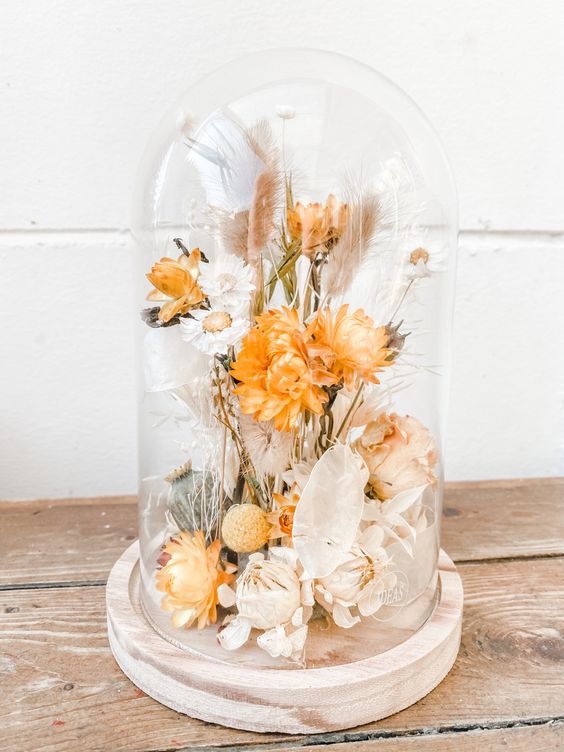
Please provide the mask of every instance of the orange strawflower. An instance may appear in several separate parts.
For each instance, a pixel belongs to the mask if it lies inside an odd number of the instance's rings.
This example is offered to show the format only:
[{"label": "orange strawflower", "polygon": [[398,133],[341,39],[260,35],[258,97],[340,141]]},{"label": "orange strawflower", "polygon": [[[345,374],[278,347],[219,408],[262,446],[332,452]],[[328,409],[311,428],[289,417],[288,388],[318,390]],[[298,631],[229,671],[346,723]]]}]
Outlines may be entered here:
[{"label": "orange strawflower", "polygon": [[172,622],[174,627],[189,627],[196,621],[199,630],[217,621],[218,588],[223,584],[229,584],[234,580],[233,566],[220,561],[221,542],[217,539],[206,548],[204,533],[199,530],[192,535],[186,532],[181,532],[164,547],[159,561],[163,566],[157,572],[157,589],[165,593],[161,603],[163,610],[172,612]]},{"label": "orange strawflower", "polygon": [[157,289],[150,292],[146,299],[154,301],[165,301],[158,314],[159,320],[165,323],[171,320],[175,315],[187,313],[189,309],[203,301],[204,295],[196,281],[199,275],[199,265],[201,258],[201,251],[197,248],[191,252],[189,257],[181,253],[177,260],[164,257],[154,264],[150,273],[145,276]]},{"label": "orange strawflower", "polygon": [[334,377],[319,365],[312,369],[304,337],[304,333],[296,310],[285,308],[281,310],[272,310],[256,318],[256,324],[244,339],[236,360],[231,369],[231,374],[239,383],[235,390],[243,413],[252,415],[258,421],[274,420],[276,431],[289,431],[294,427],[301,413],[306,409],[316,414],[322,414],[322,404],[328,399],[320,386],[325,383],[334,383]]},{"label": "orange strawflower", "polygon": [[360,379],[374,383],[379,383],[376,374],[392,363],[393,351],[388,348],[389,337],[384,326],[376,327],[372,319],[360,309],[351,314],[348,313],[348,305],[343,305],[334,316],[329,307],[319,310],[307,329],[308,349],[311,355],[319,358],[324,367],[338,380],[343,379],[345,387],[349,390],[356,388]]},{"label": "orange strawflower", "polygon": [[273,539],[292,535],[293,523],[295,510],[300,498],[300,494],[295,490],[296,486],[294,485],[287,495],[273,493],[273,500],[275,501],[277,508],[267,514],[267,520],[273,526],[269,537]]},{"label": "orange strawflower", "polygon": [[298,201],[293,208],[287,208],[286,218],[287,230],[292,240],[301,240],[303,254],[309,257],[313,256],[317,250],[326,250],[332,244],[339,240],[344,230],[347,219],[348,208],[346,204],[340,204],[331,193],[327,199],[326,205],[315,203],[304,205]]}]

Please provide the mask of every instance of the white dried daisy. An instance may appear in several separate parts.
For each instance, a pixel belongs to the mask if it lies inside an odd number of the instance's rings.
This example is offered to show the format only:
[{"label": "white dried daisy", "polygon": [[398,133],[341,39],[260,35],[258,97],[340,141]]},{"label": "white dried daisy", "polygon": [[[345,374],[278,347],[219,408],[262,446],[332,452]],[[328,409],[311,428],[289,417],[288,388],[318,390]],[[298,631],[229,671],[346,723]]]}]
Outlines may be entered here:
[{"label": "white dried daisy", "polygon": [[295,108],[290,105],[278,104],[276,107],[276,112],[279,117],[284,120],[294,119],[296,113]]},{"label": "white dried daisy", "polygon": [[328,575],[318,580],[315,588],[316,598],[323,607],[330,611],[337,626],[344,628],[350,628],[364,617],[374,615],[385,602],[383,596],[388,589],[395,586],[397,579],[397,575],[389,570],[390,559],[383,545],[385,534],[383,530],[374,524],[360,536],[335,570]]},{"label": "white dried daisy", "polygon": [[444,253],[435,249],[431,252],[422,247],[418,247],[411,251],[408,257],[406,267],[406,275],[409,280],[421,279],[446,270],[443,263]]},{"label": "white dried daisy", "polygon": [[255,287],[252,281],[253,273],[251,267],[236,256],[228,254],[222,254],[207,264],[201,265],[201,271],[198,283],[214,307],[233,308],[241,307],[249,303],[251,294]]},{"label": "white dried daisy", "polygon": [[211,355],[218,353],[227,353],[229,347],[236,344],[245,334],[249,328],[248,320],[241,315],[241,313],[217,308],[212,308],[208,310],[192,310],[190,318],[182,319],[180,323],[182,338],[204,353]]}]

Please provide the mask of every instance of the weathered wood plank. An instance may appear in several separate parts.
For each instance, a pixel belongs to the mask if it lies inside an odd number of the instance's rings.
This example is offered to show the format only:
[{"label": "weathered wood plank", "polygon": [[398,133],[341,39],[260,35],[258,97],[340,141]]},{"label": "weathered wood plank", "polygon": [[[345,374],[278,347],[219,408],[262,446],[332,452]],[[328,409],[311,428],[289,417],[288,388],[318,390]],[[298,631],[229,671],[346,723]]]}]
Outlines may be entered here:
[{"label": "weathered wood plank", "polygon": [[[331,752],[404,752],[468,752],[476,752],[480,750],[487,752],[553,752],[564,749],[564,722],[551,721],[545,724],[529,727],[517,727],[498,729],[482,729],[444,733],[425,732],[420,735],[373,739],[365,741],[331,744]],[[300,752],[320,752],[320,746],[299,746]],[[288,752],[296,749],[295,745],[286,747],[277,747],[276,752]]]},{"label": "weathered wood plank", "polygon": [[102,499],[41,500],[28,502],[0,502],[0,587],[15,584],[99,581],[105,582],[110,568],[123,551],[137,536],[136,497],[110,497]]},{"label": "weathered wood plank", "polygon": [[[16,591],[0,593],[0,643],[3,692],[0,696],[0,722],[6,747],[14,752],[32,749],[42,752],[49,750],[113,750],[117,752],[225,745],[264,744],[282,741],[284,737],[233,731],[187,719],[144,696],[122,675],[110,655],[106,636],[103,587],[83,587],[48,590]],[[328,739],[335,743],[374,732],[412,732],[428,729],[450,729],[564,717],[564,558],[468,564],[460,566],[466,594],[465,619],[461,651],[455,667],[445,681],[421,702],[392,717]],[[286,741],[287,746],[296,746],[298,741]],[[319,740],[301,740],[313,745]]]},{"label": "weathered wood plank", "polygon": [[454,561],[460,561],[527,556],[564,554],[564,478],[549,478],[505,481],[486,481],[471,483],[452,483],[447,485],[443,515],[442,546]]},{"label": "weathered wood plank", "polygon": [[[105,581],[112,565],[137,534],[135,497],[113,497],[104,499],[64,500],[0,503],[0,586],[36,583]],[[564,554],[564,479],[534,479],[523,481],[496,481],[448,484],[446,495],[443,531],[443,547],[455,561],[513,557],[523,555]]]}]

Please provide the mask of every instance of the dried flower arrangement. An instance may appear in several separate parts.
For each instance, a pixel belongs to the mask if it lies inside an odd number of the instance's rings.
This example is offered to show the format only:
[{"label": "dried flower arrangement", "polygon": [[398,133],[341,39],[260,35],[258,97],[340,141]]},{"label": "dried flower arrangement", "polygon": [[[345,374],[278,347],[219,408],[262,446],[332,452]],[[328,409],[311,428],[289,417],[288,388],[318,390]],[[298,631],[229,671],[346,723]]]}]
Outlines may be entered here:
[{"label": "dried flower arrangement", "polygon": [[[402,329],[401,310],[423,279],[437,270],[436,257],[423,247],[402,248],[395,273],[371,295],[382,315],[377,321],[348,300],[349,291],[398,222],[397,184],[392,203],[386,181],[394,183],[393,164],[373,190],[350,178],[322,202],[295,201],[296,183],[286,165],[284,144],[279,148],[266,122],[246,130],[231,122],[225,129],[233,144],[229,164],[222,153],[190,139],[192,158],[208,163],[214,190],[232,196],[230,212],[223,202],[209,201],[202,211],[211,226],[212,248],[190,248],[177,237],[178,258],[162,257],[146,276],[153,287],[147,298],[157,306],[143,310],[143,319],[151,329],[148,359],[152,389],[168,391],[198,429],[199,470],[189,460],[166,475],[171,528],[155,567],[156,586],[174,627],[203,629],[218,621],[218,606],[223,610],[217,638],[225,650],[239,649],[250,639],[272,656],[303,661],[310,620],[321,615],[343,630],[380,612],[402,573],[393,550],[415,559],[417,537],[434,522],[424,501],[436,484],[437,451],[429,430],[414,417],[393,412],[394,382],[385,378],[401,365],[407,332]],[[285,130],[295,114],[291,107],[276,108]]]}]

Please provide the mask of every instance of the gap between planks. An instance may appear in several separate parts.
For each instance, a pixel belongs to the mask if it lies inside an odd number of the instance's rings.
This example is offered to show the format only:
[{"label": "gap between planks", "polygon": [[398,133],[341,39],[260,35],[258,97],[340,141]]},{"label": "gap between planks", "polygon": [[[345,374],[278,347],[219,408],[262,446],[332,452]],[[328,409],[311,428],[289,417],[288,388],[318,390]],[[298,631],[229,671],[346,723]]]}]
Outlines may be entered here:
[{"label": "gap between planks", "polygon": [[[364,742],[375,742],[388,740],[427,739],[431,740],[435,737],[443,738],[447,735],[456,735],[479,731],[484,732],[561,726],[564,733],[564,716],[555,717],[537,718],[480,724],[461,724],[436,728],[431,727],[418,729],[363,732],[345,731],[301,736],[289,742],[285,741],[246,744],[242,743],[206,746],[198,746],[198,752],[224,752],[229,749],[236,749],[240,752],[283,752],[295,749],[329,746],[340,744],[348,745],[358,744]],[[172,748],[154,748],[143,752],[172,752]],[[193,747],[174,748],[173,752],[192,752]]]},{"label": "gap between planks", "polygon": [[[43,582],[4,584],[0,584],[0,592],[6,592],[26,590],[35,590],[67,588],[102,587],[106,586],[107,582],[107,578],[94,580],[87,580]],[[517,561],[530,561],[560,559],[564,559],[564,554],[558,553],[548,553],[544,554],[538,554],[502,557],[490,557],[474,560],[470,559],[466,560],[454,560],[455,566],[464,566],[494,563],[509,563]]]},{"label": "gap between planks", "polygon": [[107,577],[106,579],[71,581],[37,582],[16,584],[0,584],[0,592],[26,590],[32,590],[55,589],[64,588],[87,587],[97,587],[107,585]]}]

